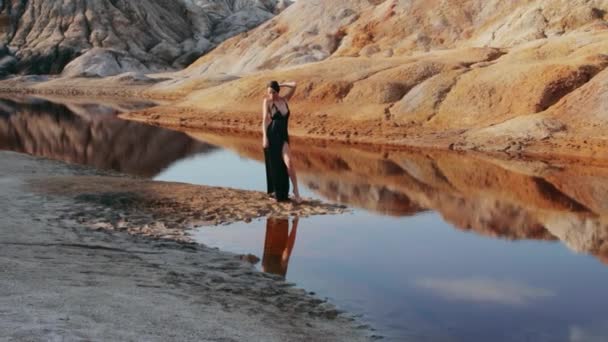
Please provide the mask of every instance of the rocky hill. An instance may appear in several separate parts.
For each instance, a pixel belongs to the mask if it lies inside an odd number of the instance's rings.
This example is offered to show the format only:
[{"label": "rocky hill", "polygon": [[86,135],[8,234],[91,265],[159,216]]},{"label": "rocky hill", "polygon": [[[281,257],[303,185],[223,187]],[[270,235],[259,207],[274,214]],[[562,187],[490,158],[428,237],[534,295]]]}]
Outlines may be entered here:
[{"label": "rocky hill", "polygon": [[117,0],[74,0],[56,1],[34,0],[0,0],[0,24],[4,40],[10,51],[1,51],[0,67],[21,73],[32,74],[63,73],[68,76],[81,75],[107,76],[127,71],[156,72],[182,68],[229,37],[252,28],[271,18],[289,3],[284,1],[270,0],[144,0],[137,1]]},{"label": "rocky hill", "polygon": [[[231,71],[236,73],[277,68],[338,57],[372,57],[376,58],[418,55],[422,52],[467,47],[490,47],[508,49],[533,41],[560,37],[596,21],[603,21],[608,5],[602,0],[519,0],[512,1],[481,0],[339,0],[333,1],[311,0],[298,3],[293,8],[256,29],[241,35],[222,46],[193,64],[190,69],[203,69],[208,73]],[[227,62],[238,55],[239,63],[235,66]],[[204,67],[213,61],[214,68]]]},{"label": "rocky hill", "polygon": [[[228,39],[182,71],[147,76],[154,79],[136,90],[143,96],[180,100],[168,106],[129,115],[132,119],[193,128],[215,127],[259,132],[259,107],[268,79],[295,80],[299,86],[291,105],[295,113],[289,131],[298,136],[357,142],[426,146],[455,149],[468,149],[510,153],[571,154],[608,158],[608,146],[604,138],[608,123],[604,118],[605,96],[608,91],[608,3],[604,0],[307,0],[297,2],[257,27]],[[26,87],[29,91],[52,92],[62,88],[73,89],[86,85],[87,89],[120,87],[129,88],[127,84],[114,85],[112,80],[64,80],[20,85],[19,80],[0,84],[0,89]],[[80,57],[90,68],[83,68],[77,60],[66,68],[65,74],[102,74],[95,69],[109,64],[95,60],[114,61],[125,69],[137,68],[102,47]],[[180,21],[176,19],[175,24],[157,32],[180,36]],[[277,3],[256,2],[256,9],[276,10]],[[138,8],[153,2],[160,6],[162,0],[145,0]],[[224,37],[216,31],[223,25],[210,26],[216,37]],[[180,0],[186,12],[191,11],[184,0]],[[140,50],[129,48],[129,56]],[[150,51],[167,51],[155,46]],[[148,70],[158,69],[147,63]]]},{"label": "rocky hill", "polygon": [[[232,38],[194,63],[180,75],[194,82],[203,82],[221,75],[233,75],[222,85],[211,87],[204,86],[182,102],[182,106],[197,109],[196,117],[186,117],[194,126],[197,121],[217,121],[236,112],[243,114],[237,128],[257,127],[257,115],[250,108],[257,108],[267,79],[295,79],[301,86],[294,99],[301,120],[294,123],[294,134],[349,140],[427,145],[453,148],[544,152],[548,150],[593,154],[601,147],[606,121],[602,119],[602,99],[607,90],[603,80],[608,78],[608,14],[608,2],[600,0],[529,0],[507,1],[490,0],[336,1],[309,0],[297,3],[281,14],[255,29]],[[589,147],[579,140],[571,142],[577,148],[564,148],[565,138],[584,135]],[[173,113],[160,119],[171,123]],[[176,110],[175,115],[184,119],[184,114]],[[576,110],[582,106],[586,109],[583,113]]]}]

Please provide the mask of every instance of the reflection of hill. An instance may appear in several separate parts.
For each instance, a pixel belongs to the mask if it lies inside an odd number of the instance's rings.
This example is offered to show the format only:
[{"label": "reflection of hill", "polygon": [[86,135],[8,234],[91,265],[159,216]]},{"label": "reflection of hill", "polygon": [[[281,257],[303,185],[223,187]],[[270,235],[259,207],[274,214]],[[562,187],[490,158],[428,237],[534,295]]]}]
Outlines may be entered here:
[{"label": "reflection of hill", "polygon": [[[89,106],[85,104],[69,106],[40,100],[30,100],[21,104],[10,100],[0,100],[0,149],[9,150],[73,163],[90,165],[100,169],[109,169],[140,176],[149,177],[156,175],[175,161],[193,154],[209,151],[213,148],[206,144],[198,142],[182,133],[118,119],[114,116],[120,108]],[[78,115],[70,108],[79,110]]]},{"label": "reflection of hill", "polygon": [[[574,251],[596,255],[601,260],[608,260],[608,187],[608,167],[570,162],[554,162],[505,160],[443,152],[397,151],[388,150],[380,151],[357,149],[336,144],[329,146],[319,146],[294,140],[291,146],[302,180],[326,198],[392,215],[409,215],[424,210],[435,210],[457,228],[487,236],[510,239],[560,240]],[[260,160],[259,138],[231,137],[198,133],[200,139],[235,150],[243,155]]]},{"label": "reflection of hill", "polygon": [[426,210],[412,202],[409,198],[402,194],[383,187],[379,187],[368,184],[354,184],[347,182],[343,182],[339,179],[324,181],[305,176],[303,178],[307,186],[325,198],[329,200],[341,203],[346,203],[387,215],[398,216],[412,215]]}]

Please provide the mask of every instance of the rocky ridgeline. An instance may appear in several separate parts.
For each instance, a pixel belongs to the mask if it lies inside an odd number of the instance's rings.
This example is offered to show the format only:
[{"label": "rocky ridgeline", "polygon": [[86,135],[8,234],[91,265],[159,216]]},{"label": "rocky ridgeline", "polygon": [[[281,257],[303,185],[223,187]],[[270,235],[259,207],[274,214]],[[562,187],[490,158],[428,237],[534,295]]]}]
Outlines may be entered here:
[{"label": "rocky ridgeline", "polygon": [[0,75],[15,72],[27,74],[55,74],[63,72],[65,76],[109,76],[127,71],[156,72],[176,69],[184,67],[229,37],[252,28],[269,19],[289,5],[290,1],[280,0],[144,0],[137,1],[117,0],[74,0],[56,1],[34,0],[0,0],[0,28],[6,48],[0,49]]},{"label": "rocky ridgeline", "polygon": [[[309,0],[295,3],[293,9],[278,16],[235,40],[228,42],[194,64],[191,69],[208,69],[205,73],[224,72],[240,73],[275,68],[324,60],[330,57],[369,57],[377,59],[392,57],[419,55],[424,52],[467,47],[490,47],[511,50],[533,41],[544,41],[558,38],[581,29],[598,31],[599,27],[591,28],[586,26],[593,23],[603,22],[608,8],[608,3],[604,0],[434,0]],[[237,54],[240,59],[236,66],[226,62],[233,62]],[[205,67],[211,64],[215,67],[210,69]]]}]

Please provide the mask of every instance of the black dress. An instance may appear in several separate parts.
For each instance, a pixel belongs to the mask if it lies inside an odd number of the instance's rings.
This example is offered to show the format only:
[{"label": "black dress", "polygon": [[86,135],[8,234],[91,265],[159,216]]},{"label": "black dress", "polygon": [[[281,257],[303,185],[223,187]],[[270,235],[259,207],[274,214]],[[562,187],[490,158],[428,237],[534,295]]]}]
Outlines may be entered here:
[{"label": "black dress", "polygon": [[271,122],[267,128],[268,148],[264,149],[265,155],[267,183],[267,190],[269,194],[274,193],[275,197],[278,201],[287,201],[289,192],[289,178],[288,171],[282,156],[283,147],[284,143],[289,142],[288,131],[288,121],[290,113],[289,107],[286,102],[287,113],[283,114],[278,109],[273,102],[271,110]]}]

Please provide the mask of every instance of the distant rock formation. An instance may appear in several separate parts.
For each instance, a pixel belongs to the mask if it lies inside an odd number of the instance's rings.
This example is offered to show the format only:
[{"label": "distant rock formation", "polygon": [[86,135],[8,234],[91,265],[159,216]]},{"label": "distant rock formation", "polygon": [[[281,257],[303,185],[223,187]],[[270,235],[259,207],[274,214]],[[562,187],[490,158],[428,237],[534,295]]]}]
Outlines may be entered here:
[{"label": "distant rock formation", "polygon": [[[64,74],[68,76],[108,76],[127,71],[153,72],[182,68],[227,38],[250,29],[271,18],[291,3],[277,0],[79,0],[52,1],[39,0],[2,0],[0,4],[0,33],[4,33],[4,43],[9,47],[16,62],[15,71],[26,74],[60,74],[69,63]],[[4,70],[13,71],[8,67],[13,61],[4,61],[0,50],[0,74]]]}]

